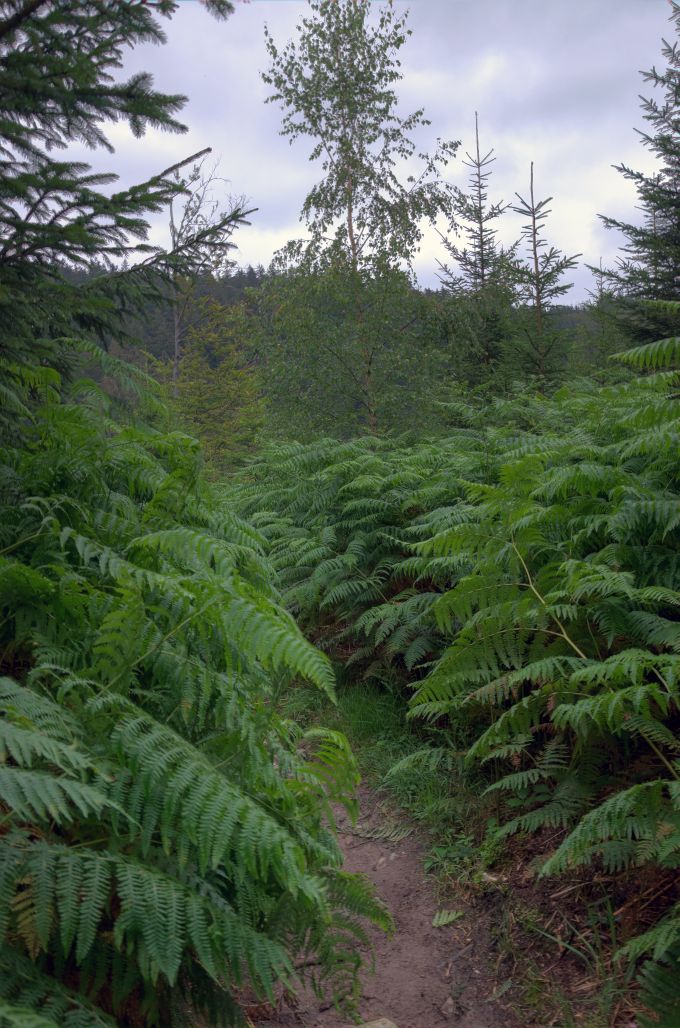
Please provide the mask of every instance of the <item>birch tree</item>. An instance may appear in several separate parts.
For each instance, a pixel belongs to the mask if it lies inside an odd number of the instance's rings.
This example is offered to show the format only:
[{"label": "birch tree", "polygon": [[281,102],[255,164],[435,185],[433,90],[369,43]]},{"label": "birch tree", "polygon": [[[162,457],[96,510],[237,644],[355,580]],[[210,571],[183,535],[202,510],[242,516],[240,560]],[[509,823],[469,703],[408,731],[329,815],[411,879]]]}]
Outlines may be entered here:
[{"label": "birch tree", "polygon": [[406,116],[399,114],[396,87],[402,76],[399,54],[409,35],[405,15],[397,16],[391,2],[376,11],[367,0],[310,0],[309,13],[299,24],[297,38],[280,47],[266,28],[265,41],[271,64],[262,77],[270,89],[269,101],[280,105],[283,112],[281,133],[293,142],[310,139],[309,160],[320,165],[322,176],[306,196],[300,213],[309,237],[293,241],[280,256],[283,263],[319,272],[330,267],[345,274],[352,294],[352,314],[345,327],[351,338],[364,425],[372,434],[380,429],[374,369],[386,337],[374,320],[367,317],[367,303],[375,303],[375,292],[367,284],[411,269],[427,221],[432,221],[449,206],[452,189],[440,176],[459,144],[438,140],[432,154],[419,150],[413,137],[429,123],[421,108]]}]

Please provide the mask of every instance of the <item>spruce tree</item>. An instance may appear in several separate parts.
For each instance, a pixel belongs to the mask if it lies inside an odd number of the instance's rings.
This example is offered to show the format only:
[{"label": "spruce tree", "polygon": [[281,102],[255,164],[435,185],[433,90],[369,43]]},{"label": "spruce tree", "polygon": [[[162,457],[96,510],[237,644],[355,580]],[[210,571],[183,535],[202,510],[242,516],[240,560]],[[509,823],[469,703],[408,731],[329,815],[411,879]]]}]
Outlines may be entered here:
[{"label": "spruce tree", "polygon": [[[125,50],[132,45],[165,40],[158,16],[170,17],[179,5],[171,0],[152,5],[133,3],[112,4],[102,0],[5,0],[0,5],[0,322],[6,327],[2,335],[5,412],[21,413],[27,366],[46,386],[49,366],[63,370],[72,359],[73,345],[122,334],[121,313],[131,313],[181,269],[189,273],[200,256],[202,246],[228,223],[238,225],[244,212],[236,210],[209,232],[186,238],[169,254],[148,243],[148,216],[163,211],[185,188],[176,173],[188,162],[182,161],[141,184],[111,191],[114,174],[92,172],[88,165],[58,154],[74,142],[113,151],[103,125],[108,121],[126,121],[136,137],[152,127],[174,132],[186,131],[176,116],[186,98],[156,91],[148,73],[136,73],[127,80],[119,78]],[[220,18],[232,12],[231,0],[207,0],[206,6]],[[64,273],[66,269],[94,271],[84,282]]]},{"label": "spruce tree", "polygon": [[[617,320],[620,331],[635,341],[646,343],[678,332],[677,311],[664,305],[680,298],[680,46],[677,38],[673,43],[663,40],[662,51],[665,67],[661,72],[655,68],[641,73],[644,81],[660,92],[653,97],[640,97],[644,117],[650,128],[639,133],[643,144],[657,159],[657,168],[649,175],[622,164],[615,167],[636,188],[641,216],[635,224],[600,215],[605,227],[623,232],[626,242],[615,267],[607,270],[608,288],[618,297]],[[670,19],[675,37],[680,36],[680,3],[670,0],[671,12]]]},{"label": "spruce tree", "polygon": [[[609,272],[610,281],[620,294],[629,299],[660,300],[675,300],[680,294],[680,264],[678,258],[680,251],[680,46],[678,40],[672,43],[665,40],[661,49],[666,67],[660,71],[655,68],[641,74],[644,81],[660,91],[660,95],[640,98],[644,117],[650,128],[640,132],[641,142],[658,160],[657,170],[650,174],[636,171],[624,164],[616,166],[617,170],[636,187],[642,219],[636,225],[601,215],[605,227],[622,232],[627,240],[617,267]],[[671,0],[671,21],[675,35],[680,35],[680,3]]]},{"label": "spruce tree", "polygon": [[[487,381],[496,371],[505,353],[507,339],[512,333],[512,312],[514,297],[513,265],[517,243],[507,250],[498,244],[495,223],[510,207],[502,201],[490,202],[488,184],[495,158],[493,148],[484,154],[480,146],[478,116],[475,111],[475,145],[472,153],[467,152],[463,164],[470,169],[468,192],[458,191],[452,197],[448,235],[439,233],[453,265],[440,263],[440,278],[448,296],[443,305],[443,313],[457,374],[473,386]],[[456,238],[462,230],[464,245],[457,244]]]},{"label": "spruce tree", "polygon": [[529,197],[525,199],[517,193],[518,203],[511,208],[526,219],[522,233],[528,254],[528,260],[515,259],[514,266],[519,295],[525,306],[526,315],[517,342],[517,351],[525,371],[535,376],[542,384],[556,370],[561,357],[562,335],[551,324],[549,313],[555,301],[571,288],[571,284],[563,281],[565,272],[577,266],[579,254],[567,256],[553,245],[548,245],[542,234],[549,214],[552,197],[536,201],[534,186],[534,165],[531,161]]},{"label": "spruce tree", "polygon": [[[455,291],[461,289],[475,293],[502,277],[506,255],[496,240],[497,232],[493,225],[510,206],[502,202],[489,202],[488,181],[492,173],[491,166],[496,160],[493,148],[484,154],[480,148],[478,115],[475,111],[475,147],[473,153],[466,152],[466,158],[462,163],[470,169],[468,192],[458,191],[452,199],[450,232],[454,235],[454,239],[442,234],[442,240],[449,255],[457,267],[452,268],[440,262],[441,278],[445,287]],[[466,242],[462,247],[454,241],[460,225]]]}]

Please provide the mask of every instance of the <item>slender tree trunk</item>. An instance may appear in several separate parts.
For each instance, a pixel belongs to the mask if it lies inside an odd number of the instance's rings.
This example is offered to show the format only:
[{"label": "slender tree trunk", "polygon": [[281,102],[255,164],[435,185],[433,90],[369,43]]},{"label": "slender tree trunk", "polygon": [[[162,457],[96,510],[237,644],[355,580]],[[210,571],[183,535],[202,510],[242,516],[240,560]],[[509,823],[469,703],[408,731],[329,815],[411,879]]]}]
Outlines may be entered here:
[{"label": "slender tree trunk", "polygon": [[[177,277],[174,271],[172,277],[172,303],[173,325],[173,351],[172,388],[173,396],[178,397],[178,384],[181,356],[181,318],[179,304],[179,293]],[[171,199],[169,210],[171,243],[174,250],[178,244],[179,238],[175,220],[174,206]]]},{"label": "slender tree trunk", "polygon": [[[352,279],[361,365],[360,379],[364,398],[368,431],[372,434],[376,434],[378,429],[373,378],[373,353],[369,342],[366,338],[364,311],[361,295],[361,279],[359,269],[359,246],[356,236],[354,217],[354,177],[351,163],[357,145],[353,122],[344,113],[342,117],[342,134],[346,147],[345,162],[347,199],[346,204],[346,223]],[[335,49],[338,66],[342,64],[343,60],[338,41]]]},{"label": "slender tree trunk", "polygon": [[478,113],[475,112],[476,161],[477,196],[478,202],[477,212],[478,216],[477,227],[479,243],[479,270],[480,280],[479,284],[482,289],[486,282],[486,271],[484,229],[483,212],[483,187],[481,169],[481,157],[479,143],[478,120]]},{"label": "slender tree trunk", "polygon": [[347,186],[347,206],[346,221],[350,253],[351,269],[353,280],[357,328],[360,343],[362,366],[362,373],[361,377],[366,411],[368,431],[372,434],[377,434],[378,425],[374,394],[373,373],[373,355],[365,337],[364,314],[360,293],[361,286],[359,268],[359,256],[354,221],[354,187],[351,171],[348,171]]},{"label": "slender tree trunk", "polygon": [[178,394],[178,385],[181,357],[181,319],[176,285],[173,285],[174,293],[172,306],[173,320],[173,366],[172,370],[173,394],[176,398]]},{"label": "slender tree trunk", "polygon": [[539,339],[538,355],[537,374],[542,383],[545,379],[545,359],[546,355],[543,347]]},{"label": "slender tree trunk", "polygon": [[358,272],[358,251],[355,232],[353,211],[354,193],[353,181],[350,174],[348,182],[347,215],[346,214],[348,236],[350,247],[350,254],[352,270],[356,275]]},{"label": "slender tree trunk", "polygon": [[543,335],[543,317],[541,287],[541,278],[539,262],[538,243],[538,233],[536,211],[534,196],[534,165],[532,160],[531,164],[530,185],[531,219],[532,229],[532,247],[534,274],[534,294],[536,329],[540,341]]},{"label": "slender tree trunk", "polygon": [[[659,257],[657,247],[654,246],[652,253],[653,286],[654,298],[660,298],[659,281]],[[652,220],[651,224],[652,234],[655,240],[657,236],[657,219],[658,213],[656,209],[652,210]],[[655,182],[658,183],[660,176],[655,176]]]},{"label": "slender tree trunk", "polygon": [[378,425],[377,414],[374,403],[373,388],[372,357],[365,348],[363,354],[364,363],[363,384],[366,397],[367,421],[369,432],[374,435],[378,433]]}]

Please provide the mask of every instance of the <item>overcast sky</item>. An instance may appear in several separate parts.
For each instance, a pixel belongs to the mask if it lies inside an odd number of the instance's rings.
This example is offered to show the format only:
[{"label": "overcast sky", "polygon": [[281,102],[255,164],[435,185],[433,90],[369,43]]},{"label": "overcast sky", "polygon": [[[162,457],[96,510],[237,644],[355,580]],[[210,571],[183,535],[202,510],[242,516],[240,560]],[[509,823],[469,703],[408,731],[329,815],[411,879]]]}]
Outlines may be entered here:
[{"label": "overcast sky", "polygon": [[[633,128],[644,126],[639,106],[639,92],[649,92],[638,71],[661,63],[661,37],[670,33],[668,0],[412,0],[397,6],[409,9],[412,35],[402,51],[403,81],[397,86],[402,114],[422,105],[431,121],[431,143],[437,136],[462,140],[460,156],[449,168],[450,180],[464,186],[467,174],[459,158],[472,144],[475,109],[479,112],[482,148],[494,148],[497,158],[490,186],[491,199],[513,200],[515,191],[527,194],[530,160],[535,161],[536,197],[554,196],[546,237],[569,254],[581,251],[588,262],[613,261],[620,240],[602,228],[596,214],[634,219],[635,192],[611,166],[620,162],[649,171],[653,160],[641,144]],[[267,23],[278,43],[291,37],[307,6],[304,0],[255,0],[237,3],[236,13],[225,22],[215,22],[196,0],[183,0],[180,11],[167,26],[168,44],[163,47],[142,47],[131,52],[125,71],[150,70],[159,90],[184,93],[190,98],[182,116],[190,131],[182,136],[151,131],[140,143],[122,126],[114,126],[111,135],[117,154],[94,161],[118,172],[124,183],[140,180],[209,144],[221,158],[220,168],[234,194],[245,194],[259,211],[239,234],[239,263],[267,264],[276,248],[300,234],[298,218],[301,202],[317,174],[308,160],[309,144],[302,139],[293,145],[278,135],[281,114],[274,105],[264,103],[267,91],[258,74],[267,64],[262,27]],[[436,285],[437,258],[444,256],[437,236],[429,233],[415,265],[421,285]],[[572,276],[576,286],[566,299],[581,302],[592,279],[582,265]],[[509,212],[503,234],[508,242],[519,234],[521,218]]]}]

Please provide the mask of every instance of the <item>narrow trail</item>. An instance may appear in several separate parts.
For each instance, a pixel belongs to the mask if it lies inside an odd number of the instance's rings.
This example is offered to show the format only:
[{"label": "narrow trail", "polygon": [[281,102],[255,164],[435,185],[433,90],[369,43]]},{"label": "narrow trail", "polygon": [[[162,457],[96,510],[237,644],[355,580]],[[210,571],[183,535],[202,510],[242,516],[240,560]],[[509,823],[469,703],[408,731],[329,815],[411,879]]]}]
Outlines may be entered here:
[{"label": "narrow trail", "polygon": [[[381,834],[398,838],[409,828],[400,814],[391,813],[382,796],[364,788],[361,798],[361,816],[357,826],[341,820],[340,835],[348,870],[365,873],[376,885],[377,891],[395,918],[396,931],[390,939],[377,930],[370,933],[375,950],[375,973],[365,972],[360,1014],[365,1023],[386,1017],[400,1028],[442,1028],[455,1025],[461,1028],[512,1028],[516,1023],[511,1013],[492,1000],[495,979],[490,959],[490,945],[484,924],[470,906],[456,899],[455,908],[464,914],[455,924],[440,928],[433,927],[432,920],[439,907],[436,888],[423,869],[426,847],[414,831],[395,842]],[[325,1008],[313,994],[302,994],[298,1008],[282,1011],[275,1020],[258,1021],[258,1028],[344,1028],[352,1023],[332,1008]]]}]

